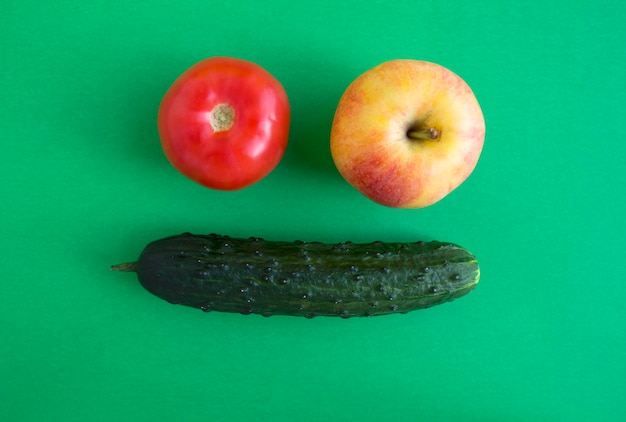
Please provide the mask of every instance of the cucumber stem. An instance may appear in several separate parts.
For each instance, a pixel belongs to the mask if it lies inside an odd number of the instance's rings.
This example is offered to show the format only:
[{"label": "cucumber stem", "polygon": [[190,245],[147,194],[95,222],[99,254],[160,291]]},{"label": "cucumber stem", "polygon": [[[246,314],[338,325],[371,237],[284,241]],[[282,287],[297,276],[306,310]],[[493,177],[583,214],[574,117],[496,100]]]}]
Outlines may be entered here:
[{"label": "cucumber stem", "polygon": [[137,264],[136,262],[133,262],[129,263],[124,263],[111,266],[110,269],[114,271],[127,272],[136,272],[137,270]]}]

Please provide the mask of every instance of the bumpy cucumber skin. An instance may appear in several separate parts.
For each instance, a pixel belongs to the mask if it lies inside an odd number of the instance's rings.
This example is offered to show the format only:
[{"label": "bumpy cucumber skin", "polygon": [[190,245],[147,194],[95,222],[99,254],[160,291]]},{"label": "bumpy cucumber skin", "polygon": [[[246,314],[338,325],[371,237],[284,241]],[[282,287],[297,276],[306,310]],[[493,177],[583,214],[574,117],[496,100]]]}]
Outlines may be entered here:
[{"label": "bumpy cucumber skin", "polygon": [[241,239],[218,235],[194,235],[186,233],[151,242],[144,250],[135,266],[141,285],[153,294],[171,303],[189,306],[208,311],[233,312],[247,314],[304,316],[310,318],[316,316],[371,316],[407,312],[451,301],[470,292],[478,283],[480,272],[477,260],[469,251],[451,243],[435,242],[393,243],[375,242],[366,244],[268,241],[258,238]]}]

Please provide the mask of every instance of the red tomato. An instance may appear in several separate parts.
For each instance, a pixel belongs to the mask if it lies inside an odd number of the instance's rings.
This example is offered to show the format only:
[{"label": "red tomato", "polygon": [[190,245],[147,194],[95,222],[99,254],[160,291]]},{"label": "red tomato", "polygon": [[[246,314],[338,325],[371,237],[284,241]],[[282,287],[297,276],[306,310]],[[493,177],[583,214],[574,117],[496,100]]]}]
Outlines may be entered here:
[{"label": "red tomato", "polygon": [[163,98],[159,109],[158,126],[162,147],[167,158],[178,171],[202,185],[219,190],[234,190],[243,188],[257,182],[269,174],[280,162],[287,146],[290,118],[290,109],[287,95],[283,87],[273,76],[260,66],[245,60],[223,57],[214,57],[199,62],[183,73],[172,85]]}]

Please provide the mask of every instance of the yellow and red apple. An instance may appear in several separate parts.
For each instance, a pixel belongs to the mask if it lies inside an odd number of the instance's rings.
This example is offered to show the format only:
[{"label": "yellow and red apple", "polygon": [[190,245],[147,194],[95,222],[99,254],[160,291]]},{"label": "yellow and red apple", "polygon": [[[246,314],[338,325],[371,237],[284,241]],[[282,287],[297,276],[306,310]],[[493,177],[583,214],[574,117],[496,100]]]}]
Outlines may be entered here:
[{"label": "yellow and red apple", "polygon": [[331,153],[337,169],[347,182],[367,197],[380,204],[396,208],[419,208],[433,204],[443,198],[465,181],[475,168],[483,147],[485,132],[484,116],[474,93],[465,81],[448,69],[438,64],[417,60],[390,60],[366,71],[350,84],[340,99],[334,118],[331,131]]}]

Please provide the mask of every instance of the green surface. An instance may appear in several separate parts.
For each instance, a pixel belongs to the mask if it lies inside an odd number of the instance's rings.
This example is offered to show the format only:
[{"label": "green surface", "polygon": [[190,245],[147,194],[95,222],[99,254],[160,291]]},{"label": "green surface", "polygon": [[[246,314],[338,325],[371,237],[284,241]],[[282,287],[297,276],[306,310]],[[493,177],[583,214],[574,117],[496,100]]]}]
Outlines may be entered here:
[{"label": "green surface", "polygon": [[[222,421],[619,420],[626,419],[626,277],[624,272],[626,128],[625,5],[619,1],[536,1],[524,2],[382,1],[92,2],[5,0],[0,8],[0,109],[2,204],[0,208],[0,421],[214,420]],[[475,291],[455,302],[410,314],[358,319],[264,317],[209,313],[167,304],[144,291],[132,275],[108,271],[111,264],[135,259],[147,241],[185,231],[263,237],[276,240],[365,241],[445,240],[459,243],[474,252],[481,262],[482,280]],[[423,210],[394,210],[371,203],[342,180],[329,157],[328,134],[339,95],[359,73],[385,60],[405,57],[436,61],[461,75],[474,89],[487,119],[487,139],[480,162],[469,180],[443,201]],[[282,81],[291,99],[293,117],[289,148],[279,167],[261,183],[239,192],[223,193],[201,188],[178,174],[162,156],[155,121],[159,100],[173,79],[194,62],[212,55],[236,56],[260,63]]]}]

